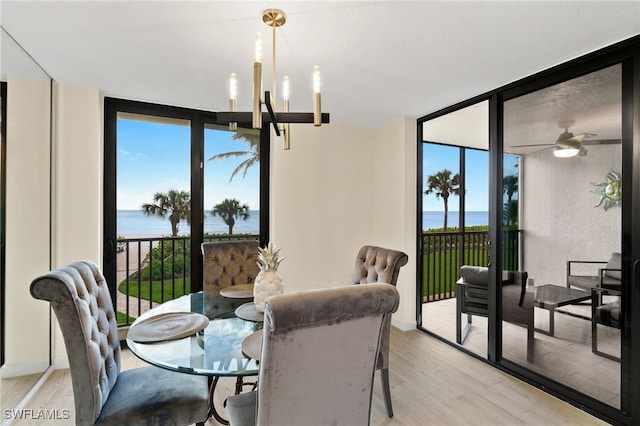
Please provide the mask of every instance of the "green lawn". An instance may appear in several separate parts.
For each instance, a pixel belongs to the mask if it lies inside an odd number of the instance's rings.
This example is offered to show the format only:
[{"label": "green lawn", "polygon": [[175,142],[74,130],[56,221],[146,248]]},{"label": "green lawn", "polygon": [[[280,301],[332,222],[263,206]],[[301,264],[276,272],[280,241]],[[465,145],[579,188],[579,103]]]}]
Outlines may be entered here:
[{"label": "green lawn", "polygon": [[[167,279],[164,280],[164,289],[161,281],[153,281],[151,285],[153,290],[150,292],[150,281],[141,281],[139,287],[137,281],[129,281],[129,290],[127,293],[126,281],[121,282],[117,289],[122,293],[145,300],[149,300],[149,296],[151,293],[151,300],[155,303],[159,303],[179,297],[185,294],[191,294],[190,277],[186,277],[183,287],[183,278],[175,278],[175,294],[174,291],[174,281]],[[186,291],[182,291],[184,287]]]},{"label": "green lawn", "polygon": [[[423,281],[424,285],[423,292],[423,297],[431,296],[437,293],[446,293],[455,291],[455,282],[459,274],[459,265],[458,260],[459,252],[456,248],[444,253],[440,252],[431,253],[423,256]],[[465,249],[464,256],[464,263],[469,264],[486,264],[487,260],[487,251],[484,249]]]}]

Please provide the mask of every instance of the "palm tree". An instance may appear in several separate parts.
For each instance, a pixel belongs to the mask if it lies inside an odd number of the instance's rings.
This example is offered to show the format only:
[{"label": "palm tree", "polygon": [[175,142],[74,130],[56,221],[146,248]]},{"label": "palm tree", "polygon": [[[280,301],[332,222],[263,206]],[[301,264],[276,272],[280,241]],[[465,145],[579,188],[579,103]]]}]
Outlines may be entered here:
[{"label": "palm tree", "polygon": [[246,203],[241,205],[239,201],[235,199],[226,199],[214,206],[212,212],[213,216],[220,216],[224,222],[229,226],[229,235],[232,235],[233,226],[235,225],[235,219],[247,220],[250,216],[249,211],[249,207]]},{"label": "palm tree", "polygon": [[245,142],[249,145],[249,151],[235,151],[217,154],[208,159],[207,161],[218,159],[224,159],[236,157],[248,157],[239,164],[233,171],[229,180],[230,183],[236,175],[242,171],[243,171],[243,178],[246,176],[248,169],[254,165],[259,163],[260,157],[260,133],[247,129],[239,129],[232,137],[233,140],[241,140]]},{"label": "palm tree", "polygon": [[190,225],[190,193],[187,191],[173,189],[165,193],[158,192],[153,195],[153,203],[148,204],[146,203],[141,206],[144,214],[150,216],[155,216],[165,218],[168,214],[172,229],[172,236],[176,237],[178,233],[178,225],[181,220],[186,220]]},{"label": "palm tree", "polygon": [[450,195],[459,195],[460,191],[460,178],[458,173],[451,177],[452,172],[446,169],[444,169],[427,178],[427,188],[424,193],[428,195],[435,192],[436,198],[442,198],[444,205],[444,232],[447,231],[448,207],[448,199]]},{"label": "palm tree", "polygon": [[507,201],[504,205],[505,215],[504,219],[507,221],[507,225],[509,225],[513,222],[517,221],[517,200],[513,203],[513,195],[518,192],[518,179],[517,175],[508,175],[503,177],[503,191],[507,196]]}]

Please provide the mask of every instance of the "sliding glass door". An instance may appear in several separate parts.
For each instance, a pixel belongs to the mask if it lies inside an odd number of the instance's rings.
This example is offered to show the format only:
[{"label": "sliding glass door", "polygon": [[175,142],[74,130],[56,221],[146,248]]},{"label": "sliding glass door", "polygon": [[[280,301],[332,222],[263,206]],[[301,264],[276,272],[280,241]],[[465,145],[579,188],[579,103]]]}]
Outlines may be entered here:
[{"label": "sliding glass door", "polygon": [[[633,402],[640,394],[640,365],[632,360],[640,348],[640,316],[634,308],[640,301],[640,224],[637,213],[640,208],[640,113],[640,39],[635,39],[422,118],[418,120],[419,180],[418,204],[423,211],[418,246],[418,327],[451,343],[462,350],[493,363],[608,420],[625,424],[637,424],[640,411]],[[436,201],[429,182],[449,161],[460,166],[450,169],[459,186],[448,194],[460,211],[468,211],[473,194],[468,183],[478,181],[469,167],[488,170],[488,225],[484,241],[474,241],[463,221],[459,229],[441,229],[441,244],[429,233],[427,207]],[[485,136],[488,164],[482,159],[471,160],[468,148],[478,136]],[[474,107],[486,109],[482,124],[468,118]],[[473,136],[460,137],[461,129],[472,130]]]}]

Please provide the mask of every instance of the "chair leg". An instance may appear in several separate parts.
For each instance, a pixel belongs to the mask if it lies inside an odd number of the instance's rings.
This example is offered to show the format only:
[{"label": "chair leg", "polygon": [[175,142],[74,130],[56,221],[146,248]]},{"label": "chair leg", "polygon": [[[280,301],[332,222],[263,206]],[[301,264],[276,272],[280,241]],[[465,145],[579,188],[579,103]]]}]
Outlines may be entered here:
[{"label": "chair leg", "polygon": [[385,405],[387,412],[389,418],[393,417],[393,411],[391,397],[390,393],[389,376],[388,368],[384,368],[380,370],[382,387]]}]

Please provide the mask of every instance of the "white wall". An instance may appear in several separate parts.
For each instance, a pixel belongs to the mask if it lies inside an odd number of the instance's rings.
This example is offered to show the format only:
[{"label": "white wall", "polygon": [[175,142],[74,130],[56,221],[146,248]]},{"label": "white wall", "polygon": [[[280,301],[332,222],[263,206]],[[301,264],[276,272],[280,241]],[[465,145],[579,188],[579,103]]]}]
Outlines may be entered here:
[{"label": "white wall", "polygon": [[398,287],[401,294],[401,305],[394,317],[394,323],[403,328],[415,328],[415,199],[416,175],[415,120],[403,119],[377,130],[340,125],[325,125],[319,128],[301,125],[292,127],[291,151],[282,151],[280,139],[272,138],[270,231],[272,239],[286,258],[279,270],[283,277],[286,292],[350,284],[356,254],[362,245],[370,244],[403,250],[410,256],[410,263],[401,270]]},{"label": "white wall", "polygon": [[600,197],[591,191],[598,188],[592,184],[606,181],[605,177],[612,169],[621,173],[621,145],[593,145],[588,147],[587,157],[555,158],[549,150],[525,157],[522,164],[523,186],[520,192],[523,196],[522,203],[523,214],[521,226],[524,231],[524,268],[537,285],[548,284],[566,285],[566,260],[608,260],[613,251],[621,251],[621,207],[612,207],[605,211],[602,206],[594,208]]},{"label": "white wall", "polygon": [[2,369],[2,377],[8,377],[43,371],[49,364],[49,303],[33,299],[29,291],[29,285],[34,277],[49,270],[50,260],[50,86],[48,81],[9,77],[7,81],[7,112],[6,227],[5,292],[5,365]]}]

